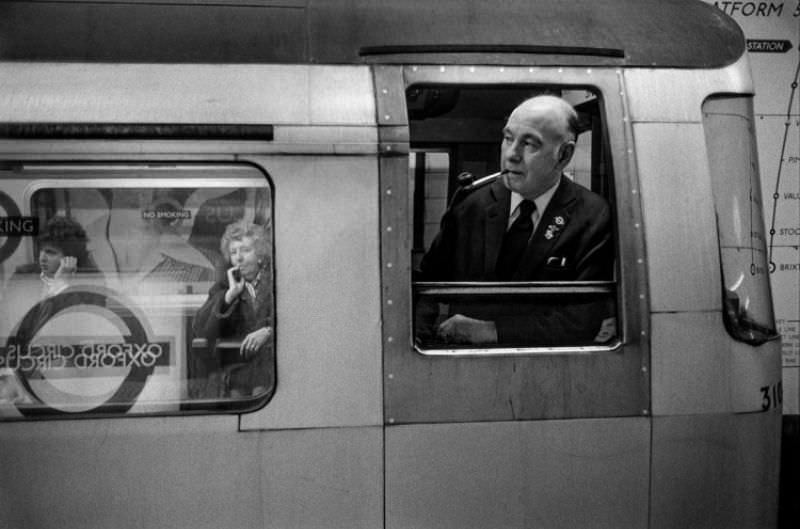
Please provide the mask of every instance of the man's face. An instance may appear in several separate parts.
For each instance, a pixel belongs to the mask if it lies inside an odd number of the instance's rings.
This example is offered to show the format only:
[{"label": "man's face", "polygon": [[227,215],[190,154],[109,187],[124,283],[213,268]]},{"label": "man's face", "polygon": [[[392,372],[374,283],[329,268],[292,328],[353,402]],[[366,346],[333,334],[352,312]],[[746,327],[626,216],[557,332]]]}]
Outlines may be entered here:
[{"label": "man's face", "polygon": [[507,188],[520,194],[525,198],[534,199],[556,183],[564,167],[568,163],[570,156],[562,157],[562,146],[566,146],[567,135],[563,116],[557,108],[546,102],[531,102],[517,108],[512,113],[503,131],[503,140],[501,146],[501,170],[506,171],[503,175],[503,182]]},{"label": "man's face", "polygon": [[49,277],[54,277],[61,263],[61,259],[64,257],[64,253],[58,248],[49,244],[45,244],[40,248],[39,257],[39,264],[42,272]]}]

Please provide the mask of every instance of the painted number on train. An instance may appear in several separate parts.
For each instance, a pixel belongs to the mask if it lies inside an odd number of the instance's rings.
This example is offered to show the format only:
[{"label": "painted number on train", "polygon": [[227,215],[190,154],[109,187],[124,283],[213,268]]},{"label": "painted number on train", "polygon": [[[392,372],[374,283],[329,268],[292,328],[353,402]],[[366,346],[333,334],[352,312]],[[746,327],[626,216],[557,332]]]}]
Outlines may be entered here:
[{"label": "painted number on train", "polygon": [[761,387],[760,390],[762,396],[761,407],[763,411],[766,411],[782,405],[783,395],[782,386],[782,382],[777,382],[779,383]]}]

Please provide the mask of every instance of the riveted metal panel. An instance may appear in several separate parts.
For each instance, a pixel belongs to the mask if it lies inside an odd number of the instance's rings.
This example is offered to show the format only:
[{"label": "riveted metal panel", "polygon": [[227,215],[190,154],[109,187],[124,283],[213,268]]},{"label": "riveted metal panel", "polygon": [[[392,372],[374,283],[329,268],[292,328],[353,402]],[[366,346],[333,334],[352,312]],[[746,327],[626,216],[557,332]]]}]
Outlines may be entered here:
[{"label": "riveted metal panel", "polygon": [[648,258],[651,305],[653,312],[721,310],[721,283],[716,224],[708,166],[704,148],[705,142],[704,134],[701,124],[661,123],[634,123],[633,128],[635,147],[640,178]]},{"label": "riveted metal panel", "polygon": [[[594,352],[576,350],[527,352],[511,356],[474,354],[469,357],[422,355],[414,348],[411,319],[410,231],[403,231],[401,236],[384,234],[382,245],[383,256],[392,256],[392,273],[384,257],[383,268],[384,373],[385,419],[388,423],[520,420],[538,418],[625,416],[649,413],[647,306],[641,211],[624,96],[621,90],[619,72],[605,69],[468,66],[432,66],[418,65],[403,68],[404,84],[517,84],[557,86],[596,87],[602,95],[613,163],[618,224],[619,279],[617,284],[621,323],[625,335],[624,344],[614,349]],[[389,162],[388,158],[382,162],[382,223],[410,222],[409,206],[411,182],[406,165]],[[398,194],[397,185],[405,188]]]},{"label": "riveted metal panel", "polygon": [[623,419],[397,426],[386,429],[386,529],[451,528],[463,529],[495,527],[508,529],[542,527],[550,529],[584,527],[609,528],[647,528],[649,476],[649,420],[644,418]]}]

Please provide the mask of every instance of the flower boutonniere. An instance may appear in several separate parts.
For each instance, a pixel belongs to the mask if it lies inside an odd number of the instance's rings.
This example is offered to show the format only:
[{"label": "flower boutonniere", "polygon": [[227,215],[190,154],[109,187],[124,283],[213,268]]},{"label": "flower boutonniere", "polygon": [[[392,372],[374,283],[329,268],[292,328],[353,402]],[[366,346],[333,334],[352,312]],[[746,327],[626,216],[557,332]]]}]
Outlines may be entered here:
[{"label": "flower boutonniere", "polygon": [[553,218],[552,222],[548,225],[545,231],[544,236],[547,240],[550,240],[557,236],[566,223],[564,217],[559,215]]}]

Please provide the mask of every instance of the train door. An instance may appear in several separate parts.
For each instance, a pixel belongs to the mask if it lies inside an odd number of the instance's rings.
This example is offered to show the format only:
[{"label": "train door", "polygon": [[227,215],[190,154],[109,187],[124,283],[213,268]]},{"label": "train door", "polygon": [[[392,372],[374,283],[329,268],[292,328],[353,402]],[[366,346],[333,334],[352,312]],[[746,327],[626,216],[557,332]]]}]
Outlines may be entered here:
[{"label": "train door", "polygon": [[[413,66],[375,69],[380,115],[392,123],[381,122],[384,140],[381,186],[383,231],[403,235],[382,237],[384,368],[384,413],[386,425],[386,512],[388,528],[435,525],[439,527],[532,526],[545,521],[554,528],[599,524],[610,526],[645,526],[648,513],[649,443],[648,321],[646,279],[641,266],[642,238],[636,176],[631,163],[625,108],[616,71],[575,68],[544,69],[505,67]],[[571,282],[420,281],[419,264],[439,228],[439,219],[460,193],[457,175],[466,171],[479,178],[499,170],[499,148],[505,121],[512,109],[527,97],[548,92],[569,100],[579,111],[582,124],[574,163],[568,168],[568,179],[604,197],[612,212],[613,274],[603,280]],[[519,314],[547,314],[551,321],[582,321],[576,326],[553,324],[547,331],[525,323],[515,325],[519,333],[489,344],[454,343],[433,338],[422,320],[440,320],[459,310],[503,319],[509,305]],[[387,155],[395,127],[408,123],[410,156]],[[544,238],[555,239],[571,217],[545,213]],[[380,92],[380,88],[400,81],[406,92]],[[593,498],[591,508],[573,509],[570,497],[577,503]]]}]

